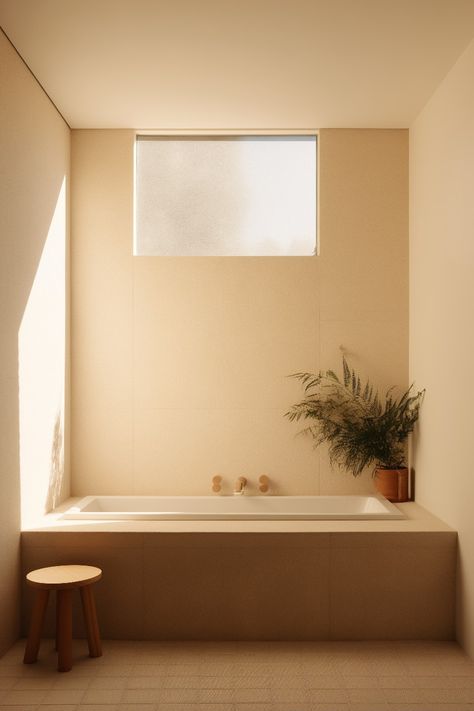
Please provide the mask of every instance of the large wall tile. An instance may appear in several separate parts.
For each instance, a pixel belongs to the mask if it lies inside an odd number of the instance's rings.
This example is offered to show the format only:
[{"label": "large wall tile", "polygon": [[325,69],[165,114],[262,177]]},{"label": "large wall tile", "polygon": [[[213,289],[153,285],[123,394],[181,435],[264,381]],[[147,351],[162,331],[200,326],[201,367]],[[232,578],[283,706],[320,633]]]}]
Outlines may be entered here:
[{"label": "large wall tile", "polygon": [[454,639],[454,610],[456,539],[450,536],[451,545],[439,547],[413,547],[400,549],[397,545],[359,547],[333,548],[331,552],[331,638],[336,639]]},{"label": "large wall tile", "polygon": [[[145,634],[150,638],[179,639],[326,639],[329,629],[329,600],[328,596],[329,552],[327,548],[314,548],[256,545],[250,547],[226,546],[225,537],[219,536],[215,547],[197,548],[189,546],[164,548],[150,547],[145,548],[145,587],[144,611],[147,622]],[[299,584],[303,568],[305,572],[305,584]]]},{"label": "large wall tile", "polygon": [[283,418],[284,409],[221,409],[189,408],[185,414],[181,408],[170,409],[142,410],[141,415],[141,426],[135,430],[133,494],[184,494],[195,495],[211,493],[211,480],[216,473],[223,476],[223,493],[231,494],[238,476],[245,475],[248,479],[248,493],[258,494],[258,476],[266,473],[271,479],[271,494],[318,494],[318,460],[313,454],[311,442],[295,436],[298,429]]}]

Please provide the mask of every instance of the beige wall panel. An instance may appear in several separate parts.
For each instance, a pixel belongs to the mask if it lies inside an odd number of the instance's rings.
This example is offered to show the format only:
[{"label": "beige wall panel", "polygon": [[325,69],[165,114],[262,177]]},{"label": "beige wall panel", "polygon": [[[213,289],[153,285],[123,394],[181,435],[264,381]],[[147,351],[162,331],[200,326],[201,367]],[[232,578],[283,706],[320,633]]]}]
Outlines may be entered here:
[{"label": "beige wall panel", "polygon": [[472,511],[474,496],[474,480],[472,474],[472,356],[474,349],[472,325],[474,294],[474,220],[472,187],[474,183],[474,43],[470,44],[410,129],[411,187],[410,283],[410,376],[427,389],[414,450],[417,501],[445,520],[459,532],[459,547],[457,635],[470,655],[474,656],[474,527]]},{"label": "beige wall panel", "polygon": [[321,320],[375,320],[406,321],[408,310],[408,132],[403,130],[395,131],[373,130],[324,130],[322,134],[320,154],[320,275]]},{"label": "beige wall panel", "polygon": [[284,421],[281,409],[255,408],[215,408],[187,409],[185,413],[181,408],[146,410],[136,413],[136,419],[140,418],[140,426],[136,428],[134,442],[134,465],[133,494],[159,494],[172,495],[178,493],[192,495],[211,494],[211,478],[216,474],[222,475],[224,480],[222,493],[232,493],[237,477],[244,474],[248,479],[248,493],[257,493],[258,477],[266,473],[271,481],[271,493],[284,495],[297,494],[318,494],[318,461],[314,455],[311,442],[296,437],[297,427]]},{"label": "beige wall panel", "polygon": [[[310,442],[294,435],[299,430],[282,416],[301,395],[299,384],[285,376],[295,371],[320,369],[320,355],[336,360],[324,366],[338,366],[340,359],[335,344],[337,338],[363,362],[367,354],[383,381],[405,383],[406,339],[373,350],[374,329],[381,320],[388,337],[401,334],[406,323],[406,244],[407,144],[405,131],[321,131],[320,197],[321,256],[302,258],[184,258],[132,257],[133,132],[129,131],[74,131],[73,314],[73,439],[74,493],[207,494],[212,474],[222,473],[231,484],[243,472],[253,479],[265,471],[275,483],[275,494],[328,493],[333,485],[319,486],[320,457]],[[329,466],[324,459],[324,482],[328,481]],[[323,326],[328,339],[327,345],[321,337]]]},{"label": "beige wall panel", "polygon": [[318,260],[310,258],[143,258],[137,258],[134,271],[134,295],[135,395],[137,407],[195,408],[210,407],[241,409],[268,407],[279,409],[283,413],[297,392],[294,382],[286,377],[296,368],[317,369],[318,337]]},{"label": "beige wall panel", "polygon": [[133,175],[133,133],[129,131],[73,131],[72,150],[72,232],[76,236],[71,247],[72,329],[71,339],[74,356],[72,386],[73,411],[72,416],[73,485],[76,493],[85,494],[92,491],[121,494],[131,490],[133,477],[133,260],[131,251]]},{"label": "beige wall panel", "polygon": [[[133,470],[133,409],[127,405],[118,406],[102,404],[102,397],[99,403],[94,401],[94,412],[88,417],[83,417],[83,411],[74,406],[71,410],[71,417],[74,424],[74,479],[75,495],[88,495],[91,490],[99,494],[120,495],[134,493]],[[90,401],[86,407],[91,407]]]},{"label": "beige wall panel", "polygon": [[[67,229],[65,200],[58,202],[63,183],[65,199],[69,165],[69,129],[32,76],[4,35],[0,32],[0,84],[2,88],[0,107],[0,150],[2,165],[0,180],[0,201],[2,256],[0,263],[0,358],[2,365],[0,377],[0,475],[2,493],[0,499],[0,538],[2,549],[0,565],[0,655],[14,642],[19,632],[19,582],[20,481],[23,477],[23,509],[32,516],[41,515],[48,506],[52,486],[56,487],[53,474],[62,479],[55,492],[56,502],[64,495],[69,495],[69,475],[67,454],[53,473],[51,454],[55,439],[56,415],[61,419],[61,436],[63,445],[68,436],[67,397],[67,380],[63,338],[59,348],[51,333],[57,329],[64,334],[66,302],[66,267]],[[47,300],[52,298],[59,310],[53,315],[45,307],[39,296]],[[45,255],[53,259],[56,268],[47,274],[44,269]],[[45,382],[54,386],[37,396]],[[28,430],[20,432],[20,415]],[[63,257],[55,262],[57,248]],[[48,356],[45,363],[39,356]],[[53,229],[55,211],[57,220]]]}]

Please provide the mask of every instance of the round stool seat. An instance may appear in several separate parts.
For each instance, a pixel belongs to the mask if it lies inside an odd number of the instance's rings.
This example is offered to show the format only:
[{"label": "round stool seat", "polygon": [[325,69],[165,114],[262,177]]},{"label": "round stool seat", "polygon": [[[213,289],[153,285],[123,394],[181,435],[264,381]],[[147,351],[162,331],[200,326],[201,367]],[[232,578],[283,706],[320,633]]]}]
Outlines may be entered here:
[{"label": "round stool seat", "polygon": [[33,570],[25,576],[29,586],[41,588],[60,589],[74,588],[89,585],[101,579],[102,575],[101,569],[93,566],[81,565],[60,565]]},{"label": "round stool seat", "polygon": [[24,664],[36,663],[39,649],[41,632],[50,593],[54,590],[56,598],[56,646],[58,653],[58,671],[67,672],[72,668],[72,593],[77,589],[80,594],[89,648],[90,657],[100,657],[102,653],[101,643],[94,598],[92,587],[102,576],[102,571],[99,567],[84,565],[59,565],[33,570],[26,575],[26,583],[35,589],[35,594],[28,637],[24,657]]}]

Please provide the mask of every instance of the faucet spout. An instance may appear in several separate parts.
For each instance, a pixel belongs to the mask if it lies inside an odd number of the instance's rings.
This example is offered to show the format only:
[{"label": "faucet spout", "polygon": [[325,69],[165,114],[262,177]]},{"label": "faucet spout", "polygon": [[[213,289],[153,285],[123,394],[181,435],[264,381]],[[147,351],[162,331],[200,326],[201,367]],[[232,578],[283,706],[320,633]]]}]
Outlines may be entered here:
[{"label": "faucet spout", "polygon": [[234,495],[243,495],[244,493],[245,488],[247,484],[247,480],[246,477],[242,476],[237,479],[237,480],[233,491]]}]

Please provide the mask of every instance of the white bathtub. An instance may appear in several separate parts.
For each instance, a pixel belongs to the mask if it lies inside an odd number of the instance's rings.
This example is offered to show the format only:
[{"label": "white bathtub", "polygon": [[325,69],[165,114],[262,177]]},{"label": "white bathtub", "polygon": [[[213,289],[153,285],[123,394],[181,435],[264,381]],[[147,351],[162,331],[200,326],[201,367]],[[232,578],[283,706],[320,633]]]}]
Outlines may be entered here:
[{"label": "white bathtub", "polygon": [[278,520],[359,520],[401,519],[406,518],[398,508],[379,495],[357,496],[241,496],[93,496],[85,497],[65,512],[61,518],[79,520]]}]

